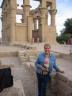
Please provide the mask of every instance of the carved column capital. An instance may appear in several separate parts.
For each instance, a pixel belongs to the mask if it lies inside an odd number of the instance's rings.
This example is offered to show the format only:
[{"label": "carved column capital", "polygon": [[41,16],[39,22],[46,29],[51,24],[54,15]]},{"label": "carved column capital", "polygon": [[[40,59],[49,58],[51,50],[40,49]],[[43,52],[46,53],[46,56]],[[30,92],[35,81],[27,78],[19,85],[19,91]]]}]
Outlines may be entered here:
[{"label": "carved column capital", "polygon": [[50,9],[52,10],[48,10],[51,16],[52,15],[56,15],[57,11],[57,9]]},{"label": "carved column capital", "polygon": [[51,10],[49,10],[49,12],[51,16],[51,26],[55,26],[55,17],[57,10],[55,9]]}]

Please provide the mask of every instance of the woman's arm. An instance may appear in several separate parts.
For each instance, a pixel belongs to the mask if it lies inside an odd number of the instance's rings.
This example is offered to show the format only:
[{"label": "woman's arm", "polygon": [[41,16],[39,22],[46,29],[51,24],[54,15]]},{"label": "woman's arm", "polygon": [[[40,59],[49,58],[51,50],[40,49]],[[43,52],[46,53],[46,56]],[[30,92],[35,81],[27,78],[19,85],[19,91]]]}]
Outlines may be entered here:
[{"label": "woman's arm", "polygon": [[42,66],[43,65],[39,64],[39,55],[35,63],[35,66],[38,68],[42,68]]},{"label": "woman's arm", "polygon": [[57,72],[64,73],[64,71],[60,70],[57,65],[56,62],[56,57],[54,57],[54,63],[53,67]]}]

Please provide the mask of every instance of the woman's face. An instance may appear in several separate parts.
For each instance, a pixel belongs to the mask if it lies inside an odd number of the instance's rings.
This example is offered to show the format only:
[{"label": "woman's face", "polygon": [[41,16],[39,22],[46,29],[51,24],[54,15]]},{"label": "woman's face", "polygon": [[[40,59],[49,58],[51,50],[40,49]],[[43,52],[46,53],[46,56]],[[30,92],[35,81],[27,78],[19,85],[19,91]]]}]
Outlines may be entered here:
[{"label": "woman's face", "polygon": [[50,47],[46,46],[47,47],[44,47],[45,54],[50,54]]}]

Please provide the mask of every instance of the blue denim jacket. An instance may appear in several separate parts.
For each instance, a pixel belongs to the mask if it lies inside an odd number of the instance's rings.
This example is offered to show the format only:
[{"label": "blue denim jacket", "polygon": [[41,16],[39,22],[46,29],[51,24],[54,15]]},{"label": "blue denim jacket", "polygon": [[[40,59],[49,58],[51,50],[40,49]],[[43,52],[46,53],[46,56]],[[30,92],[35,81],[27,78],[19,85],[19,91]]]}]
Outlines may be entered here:
[{"label": "blue denim jacket", "polygon": [[[44,52],[40,54],[37,59],[35,63],[36,68],[36,72],[39,73],[41,73],[42,66],[44,63],[45,57],[45,53]],[[57,72],[59,70],[58,66],[56,64],[56,58],[54,54],[55,53],[50,53],[49,60],[49,72],[51,72],[54,68]]]}]

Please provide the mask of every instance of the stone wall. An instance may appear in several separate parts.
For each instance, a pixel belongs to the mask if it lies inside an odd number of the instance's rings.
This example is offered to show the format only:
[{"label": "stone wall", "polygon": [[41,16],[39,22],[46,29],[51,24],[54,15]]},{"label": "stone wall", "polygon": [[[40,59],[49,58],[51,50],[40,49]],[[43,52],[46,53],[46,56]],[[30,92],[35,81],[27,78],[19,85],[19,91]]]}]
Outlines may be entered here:
[{"label": "stone wall", "polygon": [[72,81],[71,81],[67,78],[62,75],[63,74],[55,73],[57,74],[53,76],[52,75],[51,80],[48,85],[49,87],[47,89],[47,96],[72,96]]},{"label": "stone wall", "polygon": [[57,85],[56,83],[57,86],[57,96],[72,96],[72,81],[62,75],[58,73],[57,72],[56,77]]}]

